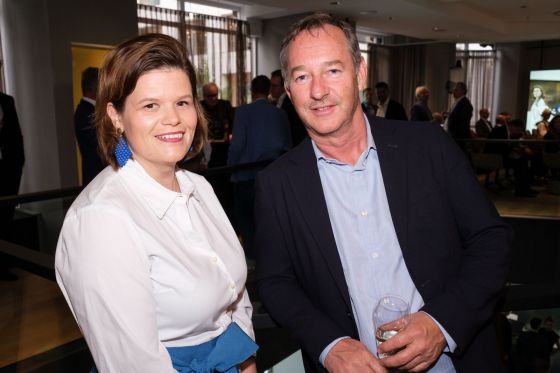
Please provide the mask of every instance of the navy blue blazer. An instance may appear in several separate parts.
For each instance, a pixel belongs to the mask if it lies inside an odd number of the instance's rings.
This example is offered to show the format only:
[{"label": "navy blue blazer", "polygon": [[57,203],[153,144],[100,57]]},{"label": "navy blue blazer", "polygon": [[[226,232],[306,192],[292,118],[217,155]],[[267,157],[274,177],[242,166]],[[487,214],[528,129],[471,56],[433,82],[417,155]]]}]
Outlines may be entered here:
[{"label": "navy blue blazer", "polygon": [[83,186],[87,185],[105,166],[98,152],[98,144],[96,131],[93,125],[93,119],[95,108],[92,104],[82,99],[81,99],[76,109],[74,116],[74,125],[75,133],[82,159],[82,166]]},{"label": "navy blue blazer", "polygon": [[[500,218],[480,187],[464,154],[439,126],[427,123],[396,121],[368,117],[379,156],[380,164],[392,218],[405,262],[415,285],[426,303],[422,309],[438,320],[459,346],[451,358],[458,372],[501,372],[493,327],[490,321],[509,268],[511,229]],[[257,283],[260,298],[273,319],[281,326],[287,328],[301,345],[307,372],[325,372],[319,361],[319,355],[328,344],[342,336],[358,337],[348,290],[330,222],[315,157],[310,139],[306,139],[300,145],[277,160],[258,175],[256,183],[255,219],[256,223]]]}]

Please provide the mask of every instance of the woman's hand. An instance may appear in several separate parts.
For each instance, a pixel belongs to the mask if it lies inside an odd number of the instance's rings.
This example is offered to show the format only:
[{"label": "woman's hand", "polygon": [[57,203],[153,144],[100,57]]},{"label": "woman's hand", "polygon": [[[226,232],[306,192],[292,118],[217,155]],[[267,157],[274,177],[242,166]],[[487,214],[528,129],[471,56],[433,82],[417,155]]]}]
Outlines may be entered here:
[{"label": "woman's hand", "polygon": [[247,359],[247,360],[240,364],[239,369],[241,373],[257,373],[256,362],[255,358],[256,357],[252,356],[251,357]]}]

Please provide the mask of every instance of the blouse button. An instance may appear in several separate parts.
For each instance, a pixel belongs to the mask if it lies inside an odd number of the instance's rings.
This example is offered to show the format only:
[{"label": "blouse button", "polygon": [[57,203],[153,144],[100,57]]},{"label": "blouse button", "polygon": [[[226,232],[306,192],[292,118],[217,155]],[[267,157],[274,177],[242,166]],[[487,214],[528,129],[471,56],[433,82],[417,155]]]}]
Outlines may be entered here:
[{"label": "blouse button", "polygon": [[212,255],[212,261],[215,263],[217,263],[218,258],[216,258],[218,257],[214,255],[213,257]]},{"label": "blouse button", "polygon": [[230,283],[230,287],[233,291],[235,288],[235,283],[233,282]]}]

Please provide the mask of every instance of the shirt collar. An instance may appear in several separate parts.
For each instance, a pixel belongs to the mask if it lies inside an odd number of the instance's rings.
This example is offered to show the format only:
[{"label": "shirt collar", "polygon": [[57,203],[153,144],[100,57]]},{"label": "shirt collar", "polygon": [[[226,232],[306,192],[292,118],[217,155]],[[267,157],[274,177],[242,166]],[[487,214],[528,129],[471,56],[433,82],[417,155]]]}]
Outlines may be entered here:
[{"label": "shirt collar", "polygon": [[[360,159],[365,160],[369,154],[369,150],[376,150],[376,148],[373,137],[371,131],[371,127],[368,118],[364,113],[365,124],[367,133],[366,132],[367,140],[367,147],[364,151],[360,157]],[[343,164],[337,160],[328,158],[324,156],[313,140],[311,140],[313,148],[317,161],[324,161],[328,163]],[[365,152],[365,157],[364,155]]]},{"label": "shirt collar", "polygon": [[131,159],[120,170],[125,178],[131,182],[133,188],[140,194],[157,217],[161,220],[169,210],[173,203],[178,199],[185,198],[186,202],[192,195],[197,201],[201,201],[200,195],[197,190],[188,173],[181,170],[176,171],[176,175],[181,192],[174,192],[164,187],[151,177],[139,163]]},{"label": "shirt collar", "polygon": [[82,97],[82,101],[83,100],[93,105],[94,106],[96,105],[96,101],[88,97],[84,97],[86,96]]}]

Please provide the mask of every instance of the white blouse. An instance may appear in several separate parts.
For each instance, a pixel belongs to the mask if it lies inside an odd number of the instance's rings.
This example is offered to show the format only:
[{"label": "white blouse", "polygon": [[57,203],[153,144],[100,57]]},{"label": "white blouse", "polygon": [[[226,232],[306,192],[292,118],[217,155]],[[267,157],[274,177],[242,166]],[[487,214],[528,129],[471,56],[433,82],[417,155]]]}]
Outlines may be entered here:
[{"label": "white blouse", "polygon": [[139,163],[129,160],[125,166],[117,171],[107,167],[86,187],[74,202],[66,215],[57,246],[55,264],[57,281],[85,338],[100,372],[175,372],[165,347],[189,346],[204,343],[220,335],[233,320],[254,340],[254,334],[251,321],[252,309],[245,287],[246,265],[242,248],[232,227],[208,182],[201,176],[185,171],[175,173],[182,193],[171,191],[163,187],[148,175]]}]

